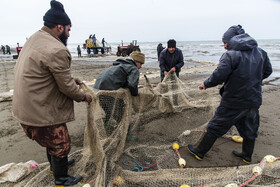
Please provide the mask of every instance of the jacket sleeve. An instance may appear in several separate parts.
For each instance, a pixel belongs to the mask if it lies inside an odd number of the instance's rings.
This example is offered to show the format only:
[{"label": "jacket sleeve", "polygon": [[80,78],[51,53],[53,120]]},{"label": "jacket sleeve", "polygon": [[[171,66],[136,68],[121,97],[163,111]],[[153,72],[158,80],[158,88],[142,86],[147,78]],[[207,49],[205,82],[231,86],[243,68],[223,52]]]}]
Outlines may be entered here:
[{"label": "jacket sleeve", "polygon": [[166,61],[165,63],[166,59],[165,58],[165,52],[162,51],[160,54],[159,61],[159,66],[161,71],[167,71],[165,68]]},{"label": "jacket sleeve", "polygon": [[219,84],[221,84],[226,81],[228,77],[232,72],[233,71],[231,65],[231,56],[226,53],[224,53],[220,59],[218,66],[213,72],[211,76],[203,82],[207,89],[208,88],[216,86]]},{"label": "jacket sleeve", "polygon": [[182,51],[180,49],[179,54],[179,58],[178,62],[175,67],[177,69],[175,70],[180,69],[184,66],[184,60]]},{"label": "jacket sleeve", "polygon": [[139,72],[137,68],[137,67],[134,66],[133,69],[132,67],[128,73],[127,81],[128,83],[128,87],[130,91],[132,96],[137,96],[138,94],[138,88],[139,76]]},{"label": "jacket sleeve", "polygon": [[84,94],[78,87],[74,79],[71,75],[70,65],[71,61],[71,57],[69,52],[65,49],[61,49],[56,52],[56,54],[51,57],[52,59],[50,65],[49,63],[49,68],[55,80],[59,90],[68,97],[78,102],[82,101],[84,98]]},{"label": "jacket sleeve", "polygon": [[272,69],[272,65],[271,65],[269,57],[268,57],[266,53],[266,56],[264,64],[263,75],[263,79],[264,79],[270,76],[271,75],[273,70]]}]

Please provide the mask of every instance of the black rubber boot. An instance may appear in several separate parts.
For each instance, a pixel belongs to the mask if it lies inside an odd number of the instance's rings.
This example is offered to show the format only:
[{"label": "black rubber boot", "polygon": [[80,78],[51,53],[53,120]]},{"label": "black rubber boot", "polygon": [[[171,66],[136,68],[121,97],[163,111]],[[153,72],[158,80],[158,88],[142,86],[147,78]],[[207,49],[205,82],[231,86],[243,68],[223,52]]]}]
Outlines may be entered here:
[{"label": "black rubber boot", "polygon": [[242,150],[242,152],[241,153],[234,150],[235,151],[232,151],[233,154],[238,157],[242,159],[242,161],[246,163],[247,164],[251,164],[251,160],[252,160],[251,158],[254,150],[255,140],[256,139],[243,139]]},{"label": "black rubber boot", "polygon": [[50,173],[53,173],[52,164],[51,160],[51,156],[46,148],[46,152],[48,160],[50,164]]},{"label": "black rubber boot", "polygon": [[192,147],[194,146],[190,144],[189,143],[187,147],[190,153],[194,155],[196,159],[201,160],[203,159],[205,154],[209,151],[215,142],[217,138],[216,136],[211,135],[208,133],[206,133],[203,138],[198,147]]},{"label": "black rubber boot", "polygon": [[[48,150],[46,151],[48,160],[50,164],[50,172],[52,175],[53,172],[51,159],[51,155],[49,154]],[[71,158],[69,158],[68,161],[68,167],[70,167],[74,165],[75,161],[75,159]]]},{"label": "black rubber boot", "polygon": [[126,141],[133,141],[137,142],[138,141],[138,137],[130,134],[128,132],[126,139]]},{"label": "black rubber boot", "polygon": [[82,179],[82,177],[81,176],[75,177],[69,176],[68,173],[68,159],[67,157],[63,158],[60,158],[52,156],[52,164],[55,180],[55,185],[58,186],[69,186],[74,185],[81,181]]}]

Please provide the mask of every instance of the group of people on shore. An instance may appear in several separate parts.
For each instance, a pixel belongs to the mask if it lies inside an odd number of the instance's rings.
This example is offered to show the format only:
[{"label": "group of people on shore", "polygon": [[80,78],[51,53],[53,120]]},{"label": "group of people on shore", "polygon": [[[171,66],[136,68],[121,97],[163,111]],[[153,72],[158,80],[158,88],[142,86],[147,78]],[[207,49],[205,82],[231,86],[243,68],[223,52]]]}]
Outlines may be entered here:
[{"label": "group of people on shore", "polygon": [[1,49],[4,55],[7,54],[11,54],[10,50],[10,46],[8,45],[3,46],[5,45],[1,45]]},{"label": "group of people on shore", "polygon": [[[79,79],[71,76],[71,55],[66,46],[72,24],[61,3],[53,0],[50,8],[43,17],[44,25],[40,30],[33,34],[25,44],[20,54],[14,70],[14,92],[12,104],[13,115],[20,123],[27,136],[42,146],[46,148],[46,154],[50,165],[50,169],[54,175],[54,184],[68,186],[76,184],[82,180],[81,176],[73,177],[68,174],[68,166],[75,161],[67,158],[71,148],[71,142],[66,123],[74,120],[74,105],[72,101],[92,103],[92,96],[81,91],[78,86],[82,83]],[[188,151],[201,161],[217,139],[227,132],[234,124],[237,128],[239,133],[243,138],[242,152],[233,151],[234,155],[243,159],[245,163],[250,163],[259,126],[259,108],[262,103],[262,80],[268,77],[272,72],[272,67],[266,52],[258,47],[256,40],[246,33],[240,25],[236,25],[229,28],[223,36],[224,48],[228,50],[222,56],[216,70],[197,88],[207,89],[223,83],[220,93],[222,98],[214,116],[210,121],[207,127],[207,132],[198,146],[188,145]],[[127,88],[133,97],[138,95],[139,70],[145,62],[145,55],[139,51],[133,51],[127,59],[117,59],[112,66],[100,73],[93,88],[100,90],[116,90],[120,88]],[[167,42],[167,48],[162,50],[159,55],[159,66],[161,70],[161,81],[169,73],[175,73],[179,78],[179,73],[184,64],[182,51],[176,47],[176,41],[172,39]]]}]

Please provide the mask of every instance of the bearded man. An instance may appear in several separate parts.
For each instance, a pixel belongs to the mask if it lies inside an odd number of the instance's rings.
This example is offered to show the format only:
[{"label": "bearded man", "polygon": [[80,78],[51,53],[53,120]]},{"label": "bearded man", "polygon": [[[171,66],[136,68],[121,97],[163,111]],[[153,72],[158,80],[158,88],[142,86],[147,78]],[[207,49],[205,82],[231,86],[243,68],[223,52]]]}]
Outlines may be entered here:
[{"label": "bearded man", "polygon": [[67,186],[74,185],[80,181],[83,177],[73,177],[68,175],[68,165],[74,162],[73,158],[68,160],[68,156],[71,146],[70,147],[71,140],[67,128],[66,123],[74,120],[74,106],[73,99],[77,102],[85,101],[89,103],[92,101],[92,97],[82,92],[77,85],[81,84],[80,80],[72,77],[70,68],[71,64],[71,55],[66,46],[68,37],[70,36],[71,22],[61,3],[53,0],[51,3],[51,8],[45,14],[43,18],[44,22],[42,29],[33,34],[25,44],[20,54],[14,70],[14,92],[12,106],[13,115],[20,123],[26,134],[30,139],[34,140],[41,146],[46,147],[47,153],[47,157],[50,163],[51,173],[53,170],[56,185]]}]

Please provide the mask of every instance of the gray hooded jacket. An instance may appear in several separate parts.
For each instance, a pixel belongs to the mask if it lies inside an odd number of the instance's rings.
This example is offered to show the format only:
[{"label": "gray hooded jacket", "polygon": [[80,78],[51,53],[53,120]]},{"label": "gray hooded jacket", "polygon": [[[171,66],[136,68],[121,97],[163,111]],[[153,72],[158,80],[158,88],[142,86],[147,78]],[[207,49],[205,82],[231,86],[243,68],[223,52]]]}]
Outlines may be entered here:
[{"label": "gray hooded jacket", "polygon": [[101,72],[96,81],[94,87],[95,89],[104,90],[116,90],[120,88],[129,88],[130,92],[134,96],[138,95],[138,93],[139,71],[133,59],[128,58],[126,59],[119,59],[115,61],[111,67]]}]

